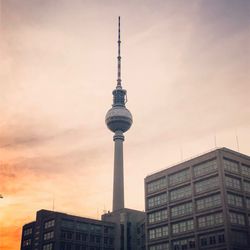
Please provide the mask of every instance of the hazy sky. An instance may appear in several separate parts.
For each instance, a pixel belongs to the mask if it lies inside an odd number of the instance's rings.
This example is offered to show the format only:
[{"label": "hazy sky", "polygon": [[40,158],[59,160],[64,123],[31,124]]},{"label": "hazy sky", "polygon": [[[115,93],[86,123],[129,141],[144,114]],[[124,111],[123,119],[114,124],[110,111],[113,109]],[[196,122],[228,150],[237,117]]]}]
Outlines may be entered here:
[{"label": "hazy sky", "polygon": [[128,92],[128,107],[133,114],[134,124],[126,134],[124,149],[125,167],[125,187],[126,207],[144,210],[143,182],[146,175],[180,161],[182,152],[184,159],[212,149],[217,145],[237,150],[236,134],[238,138],[240,152],[250,155],[250,17],[250,0],[244,0],[132,0],[122,1],[98,0],[1,0],[0,61],[0,192],[4,197],[0,202],[0,248],[4,250],[19,249],[20,231],[23,224],[34,219],[38,209],[51,209],[55,197],[55,210],[98,219],[104,210],[111,210],[113,163],[113,135],[105,126],[104,117],[112,102],[112,91],[116,85],[117,19],[121,15],[122,61],[122,85]]}]

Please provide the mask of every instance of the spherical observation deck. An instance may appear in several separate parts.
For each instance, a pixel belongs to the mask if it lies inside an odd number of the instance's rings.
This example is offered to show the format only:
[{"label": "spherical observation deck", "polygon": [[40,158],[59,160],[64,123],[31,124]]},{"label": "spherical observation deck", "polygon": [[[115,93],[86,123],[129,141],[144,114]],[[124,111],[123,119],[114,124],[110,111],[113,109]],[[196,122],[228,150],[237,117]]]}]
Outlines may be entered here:
[{"label": "spherical observation deck", "polygon": [[109,129],[113,132],[118,131],[126,132],[131,126],[133,122],[133,120],[132,115],[128,109],[122,106],[115,106],[117,107],[112,107],[107,113],[105,119],[106,124]]}]

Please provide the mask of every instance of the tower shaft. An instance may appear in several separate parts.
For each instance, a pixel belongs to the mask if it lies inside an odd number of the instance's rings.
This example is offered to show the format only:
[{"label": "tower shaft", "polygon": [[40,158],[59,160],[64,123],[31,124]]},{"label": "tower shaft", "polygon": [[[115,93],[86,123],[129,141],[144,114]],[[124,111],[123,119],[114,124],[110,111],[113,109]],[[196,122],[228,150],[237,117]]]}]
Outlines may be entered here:
[{"label": "tower shaft", "polygon": [[115,211],[124,208],[124,185],[123,156],[123,143],[124,139],[123,132],[121,131],[116,131],[114,137],[113,136],[114,144],[114,168],[113,189],[113,211]]}]

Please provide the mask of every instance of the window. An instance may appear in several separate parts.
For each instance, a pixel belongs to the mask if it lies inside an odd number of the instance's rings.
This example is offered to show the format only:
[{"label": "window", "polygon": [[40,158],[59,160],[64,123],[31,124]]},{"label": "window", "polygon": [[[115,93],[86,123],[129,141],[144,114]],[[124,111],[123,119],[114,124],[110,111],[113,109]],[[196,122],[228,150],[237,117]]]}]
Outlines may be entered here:
[{"label": "window", "polygon": [[220,194],[214,194],[216,195],[212,195],[201,199],[196,200],[196,207],[198,211],[200,210],[207,209],[220,205],[221,205],[221,198]]},{"label": "window", "polygon": [[181,216],[192,213],[193,211],[193,206],[192,202],[187,202],[189,203],[186,203],[179,205],[176,206],[171,208],[171,216],[174,217]]},{"label": "window", "polygon": [[225,241],[224,232],[220,232],[222,231],[219,232],[210,234],[201,235],[199,238],[200,248],[207,248],[205,247],[216,245],[225,243]]},{"label": "window", "polygon": [[216,213],[212,214],[204,216],[198,218],[198,227],[201,228],[205,227],[209,227],[221,224],[223,223],[223,217],[222,213]]},{"label": "window", "polygon": [[155,228],[149,230],[149,239],[151,240],[164,237],[168,236],[168,226],[164,226]]},{"label": "window", "polygon": [[24,230],[23,235],[26,236],[32,234],[32,228],[28,228]]},{"label": "window", "polygon": [[176,234],[192,230],[194,229],[194,223],[193,219],[189,220],[183,221],[177,223],[173,223],[172,226],[172,233],[175,234]]},{"label": "window", "polygon": [[48,240],[54,238],[54,231],[50,231],[52,232],[45,233],[44,236],[44,240]]},{"label": "window", "polygon": [[150,193],[163,189],[167,187],[166,177],[164,177],[162,178],[157,180],[149,183],[147,185],[147,189],[148,193]]},{"label": "window", "polygon": [[169,250],[170,248],[169,247],[169,243],[164,243],[155,245],[149,247],[149,250]]},{"label": "window", "polygon": [[248,244],[248,236],[247,232],[232,230],[232,241],[237,244],[244,246],[247,246]]},{"label": "window", "polygon": [[61,238],[64,239],[69,239],[69,240],[73,238],[73,232],[67,231],[61,231]]},{"label": "window", "polygon": [[169,175],[169,185],[174,185],[180,183],[181,183],[190,179],[190,171],[191,170],[187,169],[182,171]]},{"label": "window", "polygon": [[195,192],[198,193],[207,191],[218,187],[218,182],[219,184],[218,177],[218,176],[210,178],[209,178],[195,183]]},{"label": "window", "polygon": [[241,168],[242,170],[242,174],[248,177],[250,177],[250,166],[248,165],[242,164]]},{"label": "window", "polygon": [[101,233],[102,231],[102,226],[98,225],[91,224],[90,226],[90,230],[93,232],[97,233]]},{"label": "window", "polygon": [[243,183],[244,189],[244,191],[250,193],[250,182],[246,181],[244,181]]},{"label": "window", "polygon": [[149,214],[148,217],[149,224],[150,224],[162,221],[167,219],[167,209],[163,209],[165,210],[162,210],[155,212]]},{"label": "window", "polygon": [[226,185],[227,187],[239,190],[241,190],[240,180],[239,179],[227,176],[225,178]]},{"label": "window", "polygon": [[192,236],[192,238],[188,238],[179,240],[176,240],[172,242],[173,250],[180,250],[195,249],[195,240]]},{"label": "window", "polygon": [[53,243],[51,243],[43,245],[43,250],[52,250],[53,248]]},{"label": "window", "polygon": [[31,239],[26,239],[28,240],[24,240],[23,243],[23,247],[30,246],[31,244]]},{"label": "window", "polygon": [[170,191],[170,200],[172,201],[185,198],[191,196],[191,186],[189,185],[184,187],[183,187]]},{"label": "window", "polygon": [[74,221],[70,220],[66,220],[64,218],[61,222],[61,226],[66,228],[73,229],[74,227]]},{"label": "window", "polygon": [[77,222],[76,225],[76,229],[82,231],[87,231],[88,229],[88,224],[83,222]]},{"label": "window", "polygon": [[223,159],[224,165],[224,169],[233,173],[239,173],[239,164],[237,162],[227,159]]},{"label": "window", "polygon": [[240,213],[231,212],[229,213],[230,217],[230,222],[233,224],[243,225],[244,227],[245,223],[245,217],[244,215]]},{"label": "window", "polygon": [[249,210],[250,208],[250,198],[247,197],[246,200],[246,205]]},{"label": "window", "polygon": [[217,170],[217,166],[216,159],[212,159],[214,160],[210,160],[202,163],[193,167],[194,176],[196,177],[200,176],[205,175],[214,171]]},{"label": "window", "polygon": [[148,207],[149,209],[155,207],[160,206],[167,203],[167,193],[162,193],[162,194],[149,198],[148,199]]},{"label": "window", "polygon": [[54,218],[53,220],[46,221],[44,224],[44,228],[46,229],[49,228],[54,227],[55,223],[55,222]]},{"label": "window", "polygon": [[228,204],[234,206],[239,207],[243,207],[243,198],[241,196],[229,193],[227,193]]}]

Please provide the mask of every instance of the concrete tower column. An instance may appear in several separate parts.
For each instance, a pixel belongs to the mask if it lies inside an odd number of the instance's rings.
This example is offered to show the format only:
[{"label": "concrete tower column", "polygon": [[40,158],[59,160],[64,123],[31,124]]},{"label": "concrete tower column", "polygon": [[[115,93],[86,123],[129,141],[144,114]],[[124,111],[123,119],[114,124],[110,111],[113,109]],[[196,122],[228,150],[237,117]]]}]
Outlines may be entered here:
[{"label": "concrete tower column", "polygon": [[113,211],[115,211],[124,208],[124,183],[123,162],[123,143],[124,139],[123,132],[121,131],[115,131],[115,134],[113,138],[114,142],[114,168],[113,189]]}]

